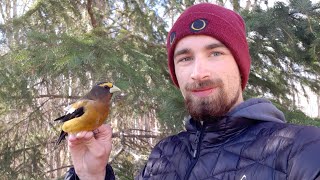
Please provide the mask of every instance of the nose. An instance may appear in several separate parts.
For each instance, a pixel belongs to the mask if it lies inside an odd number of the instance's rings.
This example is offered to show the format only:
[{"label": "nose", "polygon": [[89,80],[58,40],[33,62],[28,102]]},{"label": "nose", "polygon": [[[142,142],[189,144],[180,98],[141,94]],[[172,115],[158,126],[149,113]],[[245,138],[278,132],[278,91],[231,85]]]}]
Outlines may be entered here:
[{"label": "nose", "polygon": [[207,65],[205,64],[205,60],[203,58],[199,57],[197,58],[195,58],[194,65],[192,72],[191,77],[193,80],[198,81],[204,80],[208,78],[209,78],[210,73],[209,73]]}]

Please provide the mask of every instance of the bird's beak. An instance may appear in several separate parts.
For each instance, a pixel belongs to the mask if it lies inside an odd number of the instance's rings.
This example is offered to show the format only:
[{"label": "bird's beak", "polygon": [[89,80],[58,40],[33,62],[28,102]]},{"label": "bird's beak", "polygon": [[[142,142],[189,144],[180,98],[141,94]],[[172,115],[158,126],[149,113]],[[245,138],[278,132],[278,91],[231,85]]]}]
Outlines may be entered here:
[{"label": "bird's beak", "polygon": [[110,88],[110,93],[118,92],[122,91],[116,86],[114,84],[112,88]]}]

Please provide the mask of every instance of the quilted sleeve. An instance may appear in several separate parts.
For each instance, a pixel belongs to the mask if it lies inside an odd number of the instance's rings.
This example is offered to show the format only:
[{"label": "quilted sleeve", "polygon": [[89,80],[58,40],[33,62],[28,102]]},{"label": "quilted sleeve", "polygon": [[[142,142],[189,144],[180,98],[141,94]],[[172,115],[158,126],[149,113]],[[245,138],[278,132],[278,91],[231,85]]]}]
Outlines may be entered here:
[{"label": "quilted sleeve", "polygon": [[144,167],[137,177],[135,177],[135,180],[141,180],[150,178],[151,175],[152,177],[152,172],[151,170],[152,166],[155,162],[153,161],[155,161],[160,157],[162,153],[161,142],[160,142],[153,148],[146,165]]},{"label": "quilted sleeve", "polygon": [[299,180],[303,179],[314,180],[320,180],[320,128],[312,127],[303,127],[296,135],[295,142],[294,146],[291,152],[289,157],[288,168],[288,180]]}]

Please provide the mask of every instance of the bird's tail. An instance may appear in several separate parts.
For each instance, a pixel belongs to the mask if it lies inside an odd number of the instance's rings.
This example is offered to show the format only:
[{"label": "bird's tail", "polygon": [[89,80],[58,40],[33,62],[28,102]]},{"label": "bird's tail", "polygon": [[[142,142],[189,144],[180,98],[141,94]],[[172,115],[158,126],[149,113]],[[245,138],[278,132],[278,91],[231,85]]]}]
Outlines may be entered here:
[{"label": "bird's tail", "polygon": [[59,117],[56,119],[53,120],[56,121],[63,120],[66,116],[67,115],[62,115],[64,116]]},{"label": "bird's tail", "polygon": [[56,147],[57,146],[61,143],[61,141],[65,139],[65,137],[67,134],[67,132],[61,131],[60,135],[56,143]]}]

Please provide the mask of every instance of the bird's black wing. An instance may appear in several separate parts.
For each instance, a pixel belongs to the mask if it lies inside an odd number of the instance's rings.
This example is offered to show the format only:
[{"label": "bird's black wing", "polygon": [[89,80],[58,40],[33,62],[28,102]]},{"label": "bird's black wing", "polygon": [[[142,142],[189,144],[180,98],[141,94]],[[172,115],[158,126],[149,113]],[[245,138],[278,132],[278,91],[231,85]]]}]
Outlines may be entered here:
[{"label": "bird's black wing", "polygon": [[[54,121],[58,121],[65,122],[74,118],[82,116],[84,113],[84,107],[82,107],[84,106],[80,107],[75,110],[71,113],[69,113],[54,120]],[[67,135],[67,132],[64,132],[62,129],[58,139],[56,143],[56,145],[59,145],[64,138],[65,140],[65,136]]]},{"label": "bird's black wing", "polygon": [[79,117],[84,114],[84,107],[79,107],[79,108],[75,110],[71,113],[69,113],[58,118],[53,121],[58,121],[65,122],[69,120],[74,118]]}]

